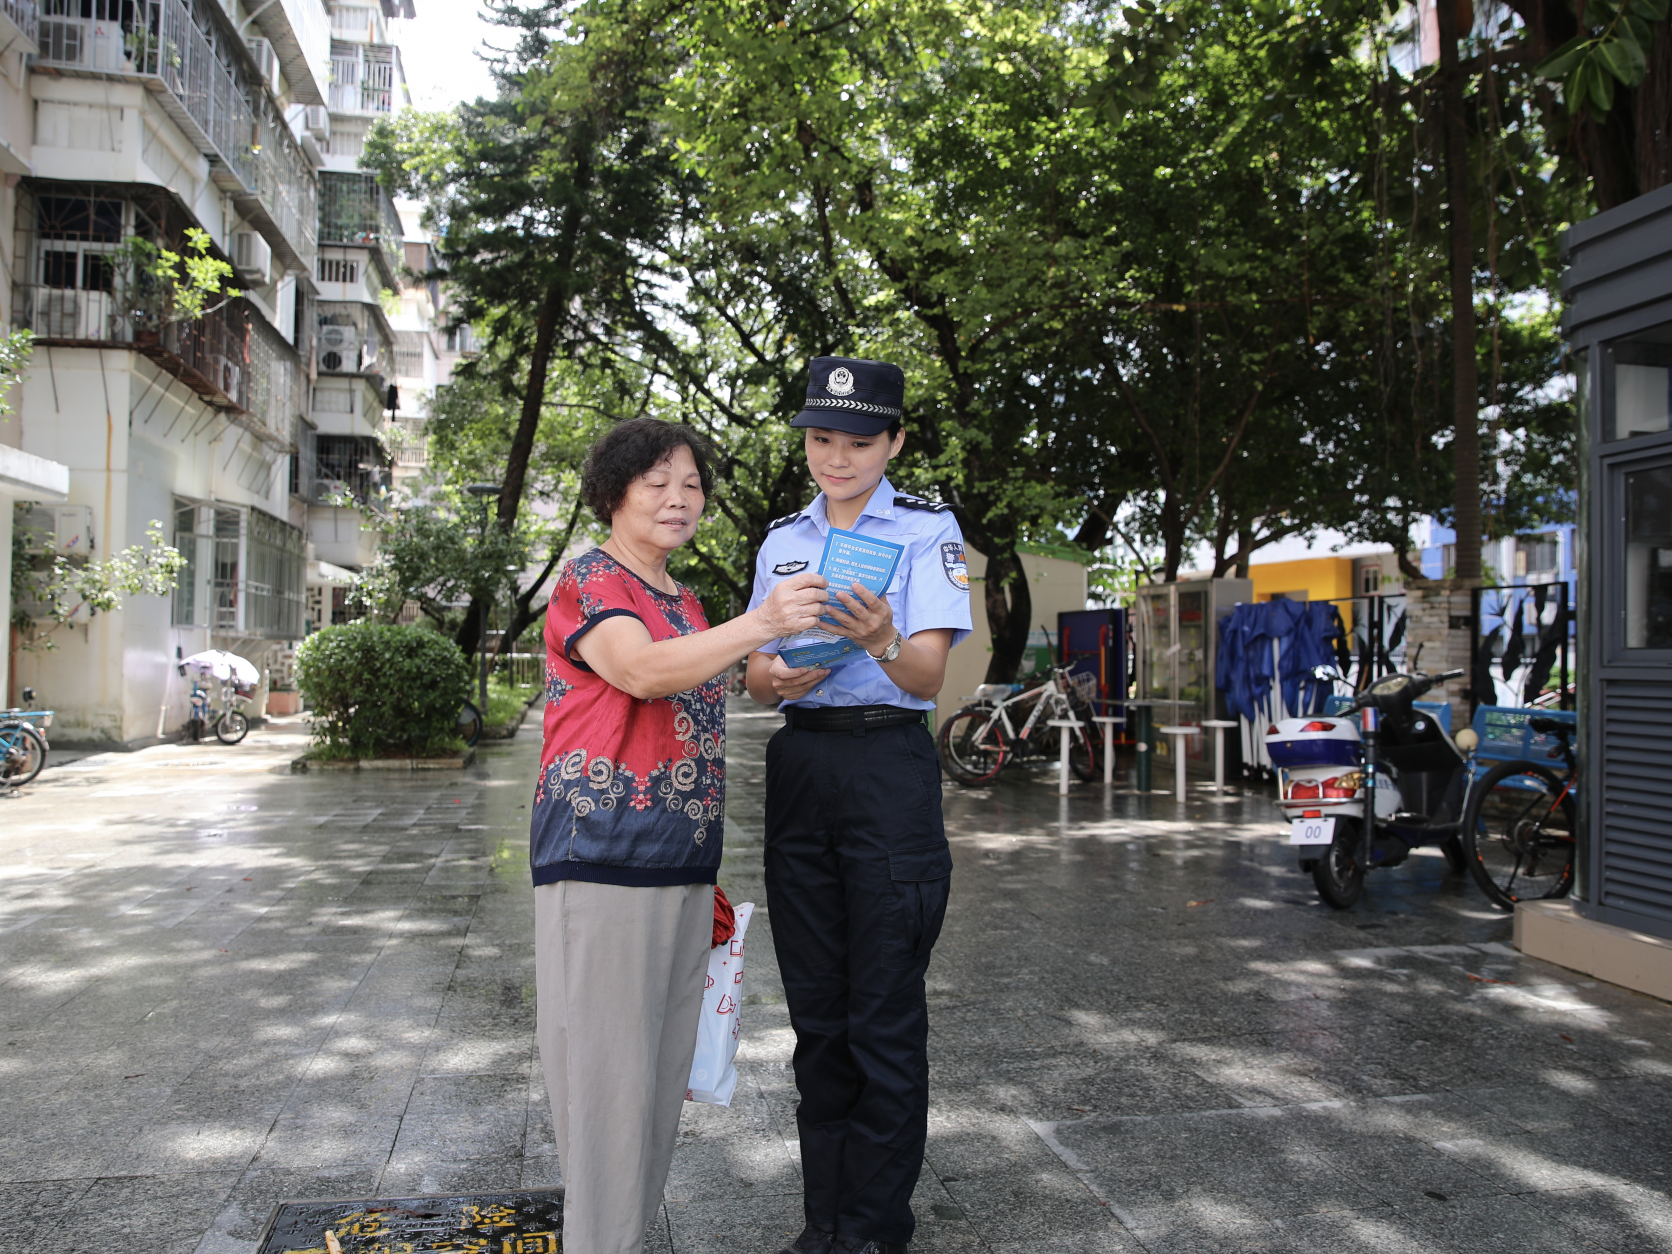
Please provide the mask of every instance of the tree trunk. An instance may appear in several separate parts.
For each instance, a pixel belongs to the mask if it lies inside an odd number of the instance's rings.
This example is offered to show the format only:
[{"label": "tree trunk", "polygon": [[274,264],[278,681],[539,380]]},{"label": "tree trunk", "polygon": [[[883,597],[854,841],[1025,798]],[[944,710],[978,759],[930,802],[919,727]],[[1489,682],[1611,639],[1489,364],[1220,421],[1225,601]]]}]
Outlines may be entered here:
[{"label": "tree trunk", "polygon": [[514,525],[519,509],[541,413],[544,407],[546,380],[567,284],[561,277],[550,284],[540,311],[519,423],[510,448],[502,490],[498,499],[497,520],[502,530],[508,531]]},{"label": "tree trunk", "polygon": [[1657,24],[1648,59],[1649,66],[1644,80],[1634,92],[1637,191],[1642,194],[1672,183],[1672,23],[1662,22]]},{"label": "tree trunk", "polygon": [[539,609],[533,609],[534,601],[542,596],[547,581],[556,570],[577,529],[583,501],[577,496],[562,540],[550,549],[547,562],[538,578],[515,598],[510,628],[502,636],[495,658],[514,652],[517,643],[523,633],[544,615],[548,604],[543,599]]},{"label": "tree trunk", "polygon": [[[560,278],[550,284],[541,308],[531,355],[519,423],[512,442],[497,504],[496,523],[503,530],[508,531],[515,525],[543,405],[547,375],[559,319],[564,305],[565,282]],[[473,656],[479,644],[482,614],[481,597],[473,596],[455,642],[467,656]]]},{"label": "tree trunk", "polygon": [[1186,527],[1176,495],[1169,489],[1164,495],[1160,522],[1164,548],[1163,582],[1177,581],[1185,552]]},{"label": "tree trunk", "polygon": [[1436,6],[1439,45],[1445,165],[1448,193],[1453,371],[1456,568],[1458,579],[1477,582],[1481,574],[1480,443],[1478,417],[1478,373],[1475,314],[1473,304],[1473,251],[1470,184],[1462,73],[1458,58],[1459,10],[1467,11],[1464,5],[1442,0]]},{"label": "tree trunk", "polygon": [[1027,644],[1032,615],[1031,591],[1019,557],[1011,545],[1001,550],[988,553],[983,587],[986,613],[992,640],[992,654],[984,681],[992,683],[1010,683],[1016,680]]}]

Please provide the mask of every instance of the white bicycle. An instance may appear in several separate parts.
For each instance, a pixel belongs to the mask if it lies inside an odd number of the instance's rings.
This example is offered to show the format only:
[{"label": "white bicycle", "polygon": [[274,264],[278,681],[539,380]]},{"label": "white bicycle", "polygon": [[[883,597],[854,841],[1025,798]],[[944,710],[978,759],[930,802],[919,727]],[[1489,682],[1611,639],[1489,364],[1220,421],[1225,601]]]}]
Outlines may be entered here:
[{"label": "white bicycle", "polygon": [[1070,730],[1069,766],[1080,781],[1094,781],[1101,767],[1090,705],[1096,694],[1096,677],[1054,665],[1044,683],[1013,694],[1009,685],[985,683],[978,688],[971,704],[960,709],[946,721],[939,738],[942,761],[953,778],[971,787],[992,781],[1004,766],[1032,758],[1053,759],[1059,752],[1057,729],[1050,726],[1053,720],[1075,719],[1081,726]]}]

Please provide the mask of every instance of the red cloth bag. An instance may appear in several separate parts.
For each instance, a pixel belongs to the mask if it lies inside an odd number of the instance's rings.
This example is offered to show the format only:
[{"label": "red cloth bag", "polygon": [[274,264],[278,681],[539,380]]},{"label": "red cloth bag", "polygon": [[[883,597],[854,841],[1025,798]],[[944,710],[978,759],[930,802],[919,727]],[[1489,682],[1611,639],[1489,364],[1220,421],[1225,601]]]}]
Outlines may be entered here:
[{"label": "red cloth bag", "polygon": [[711,947],[717,947],[729,942],[736,931],[736,922],[734,909],[721,888],[716,885],[714,892],[714,915]]}]

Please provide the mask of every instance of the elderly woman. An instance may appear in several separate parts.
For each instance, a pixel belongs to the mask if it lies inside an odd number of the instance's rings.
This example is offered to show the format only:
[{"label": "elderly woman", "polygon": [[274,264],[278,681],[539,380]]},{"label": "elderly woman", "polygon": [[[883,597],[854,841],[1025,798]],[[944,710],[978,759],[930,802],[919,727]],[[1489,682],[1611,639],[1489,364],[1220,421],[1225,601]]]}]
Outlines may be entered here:
[{"label": "elderly woman", "polygon": [[783,582],[758,608],[710,629],[696,595],[668,575],[668,557],[693,536],[713,481],[707,448],[688,428],[644,418],[619,424],[592,448],[583,473],[583,500],[611,530],[606,542],[569,562],[553,590],[545,630],[548,658],[543,751],[531,822],[531,859],[535,892],[537,1033],[566,1193],[562,1248],[569,1254],[638,1254],[666,1180],[694,1049],[711,933],[723,828],[725,671],[768,641],[811,628],[825,604],[824,581],[814,574]]}]

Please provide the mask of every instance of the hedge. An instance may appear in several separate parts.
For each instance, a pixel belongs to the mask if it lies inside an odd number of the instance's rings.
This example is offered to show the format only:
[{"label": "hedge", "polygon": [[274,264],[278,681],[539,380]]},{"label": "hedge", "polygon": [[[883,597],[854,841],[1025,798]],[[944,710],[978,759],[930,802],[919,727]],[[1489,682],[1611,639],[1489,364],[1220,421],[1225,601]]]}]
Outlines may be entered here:
[{"label": "hedge", "polygon": [[314,743],[337,757],[434,756],[458,750],[457,718],[469,692],[469,669],[464,655],[454,642],[425,627],[358,622],[325,628],[307,638],[296,651],[296,682],[312,708]]}]

